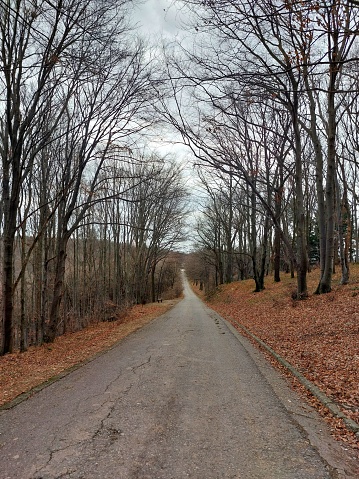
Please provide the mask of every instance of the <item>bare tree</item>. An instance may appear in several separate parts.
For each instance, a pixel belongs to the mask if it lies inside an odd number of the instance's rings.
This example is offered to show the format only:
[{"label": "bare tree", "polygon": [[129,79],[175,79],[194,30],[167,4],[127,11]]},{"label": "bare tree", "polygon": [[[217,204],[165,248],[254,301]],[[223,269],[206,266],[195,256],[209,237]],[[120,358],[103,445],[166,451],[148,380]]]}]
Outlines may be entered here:
[{"label": "bare tree", "polygon": [[[51,309],[55,315],[51,317],[47,339],[53,339],[58,306],[62,296],[62,280],[67,242],[77,223],[81,221],[92,198],[93,192],[89,191],[85,201],[80,208],[79,195],[83,180],[96,162],[89,188],[94,190],[104,157],[100,158],[99,151],[105,151],[112,140],[123,141],[131,129],[143,129],[145,116],[142,106],[150,97],[151,81],[143,54],[143,47],[131,38],[131,29],[124,18],[127,1],[119,3],[111,0],[98,2],[68,1],[35,3],[28,0],[16,2],[0,2],[0,32],[1,36],[0,81],[2,118],[0,125],[0,151],[2,162],[3,266],[3,288],[2,343],[0,353],[12,351],[14,338],[13,321],[15,283],[14,272],[14,256],[21,191],[34,166],[36,157],[52,144],[63,142],[67,158],[59,158],[51,146],[50,161],[61,160],[63,177],[59,178],[60,168],[57,172],[58,187],[54,197],[57,214],[57,233],[63,238],[57,240],[56,255],[57,261],[55,286]],[[135,114],[138,120],[130,124]],[[40,206],[46,208],[46,203]]]},{"label": "bare tree", "polygon": [[127,199],[129,208],[130,228],[130,234],[129,241],[132,246],[131,250],[132,258],[132,292],[137,303],[147,302],[150,297],[153,302],[156,295],[155,274],[157,264],[167,256],[173,247],[181,242],[184,237],[185,202],[187,195],[181,176],[181,170],[174,164],[166,165],[163,159],[153,156],[132,166],[129,178],[129,184],[133,186],[128,189]]},{"label": "bare tree", "polygon": [[[194,51],[181,50],[182,57],[168,62],[172,88],[176,96],[177,114],[168,103],[166,114],[196,154],[202,149],[204,158],[212,156],[212,165],[222,169],[225,164],[225,158],[220,163],[214,144],[208,141],[204,142],[203,125],[211,107],[217,119],[219,111],[229,119],[229,98],[233,104],[239,104],[249,94],[253,101],[262,102],[264,97],[272,97],[274,112],[279,106],[286,109],[291,118],[290,131],[295,191],[295,216],[296,256],[291,255],[297,269],[298,297],[307,296],[306,274],[309,267],[308,260],[305,175],[306,167],[303,162],[307,134],[312,141],[315,161],[317,200],[322,274],[317,293],[330,291],[333,264],[335,217],[335,198],[334,183],[336,170],[338,109],[345,98],[345,90],[350,90],[354,83],[344,77],[345,65],[353,61],[352,53],[359,13],[347,2],[334,1],[323,4],[315,1],[305,2],[265,2],[222,0],[215,2],[203,2],[192,0],[185,3],[191,10],[194,21],[191,26],[196,33],[197,41]],[[195,106],[188,104],[184,106],[186,88],[196,100]],[[230,131],[226,121],[221,120],[221,129]],[[278,223],[272,215],[273,224]]]}]

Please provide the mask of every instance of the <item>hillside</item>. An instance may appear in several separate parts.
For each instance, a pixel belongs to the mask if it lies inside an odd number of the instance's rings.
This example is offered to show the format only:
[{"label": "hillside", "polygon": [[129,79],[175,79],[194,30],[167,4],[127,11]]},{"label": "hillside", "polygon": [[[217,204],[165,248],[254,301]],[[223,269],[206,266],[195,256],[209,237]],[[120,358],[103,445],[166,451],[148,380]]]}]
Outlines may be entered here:
[{"label": "hillside", "polygon": [[[291,292],[295,290],[296,280],[284,274],[280,283],[275,283],[271,277],[266,278],[266,289],[259,293],[253,293],[254,283],[250,280],[220,286],[216,292],[205,298],[209,306],[228,320],[243,333],[238,323],[246,327],[295,367],[301,374],[314,383],[339,406],[348,417],[359,423],[359,265],[353,265],[351,271],[351,280],[349,285],[339,287],[339,275],[335,276],[333,291],[326,295],[310,295],[306,301],[296,301],[291,298]],[[355,449],[359,450],[359,440],[344,427],[341,420],[331,418],[327,411],[290,375],[273,359],[268,354],[268,358],[288,376],[296,388],[301,390],[330,423],[333,435],[342,440]],[[319,279],[319,270],[309,273],[308,283],[310,292],[314,291]]]}]

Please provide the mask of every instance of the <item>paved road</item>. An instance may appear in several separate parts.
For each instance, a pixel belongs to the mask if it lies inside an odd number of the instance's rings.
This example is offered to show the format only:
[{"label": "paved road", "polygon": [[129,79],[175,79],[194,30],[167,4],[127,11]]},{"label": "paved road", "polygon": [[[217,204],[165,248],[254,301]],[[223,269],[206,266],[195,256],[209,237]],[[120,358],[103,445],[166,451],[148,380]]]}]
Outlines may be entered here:
[{"label": "paved road", "polygon": [[[123,341],[112,350],[42,391],[11,410],[3,411],[0,416],[0,479],[52,479],[56,478],[87,479],[222,479],[320,479],[357,477],[348,457],[342,457],[340,448],[327,437],[322,421],[289,390],[281,378],[245,340],[239,339],[227,324],[198,300],[185,282],[186,298],[168,313]],[[345,475],[343,463],[348,471]]]}]

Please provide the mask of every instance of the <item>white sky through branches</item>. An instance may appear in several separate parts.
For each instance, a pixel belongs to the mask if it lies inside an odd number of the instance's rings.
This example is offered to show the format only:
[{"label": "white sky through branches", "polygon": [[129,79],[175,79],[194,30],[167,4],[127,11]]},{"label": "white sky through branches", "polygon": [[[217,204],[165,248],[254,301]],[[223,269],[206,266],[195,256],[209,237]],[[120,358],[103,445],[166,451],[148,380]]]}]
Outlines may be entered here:
[{"label": "white sky through branches", "polygon": [[[146,43],[155,53],[158,48],[157,55],[162,55],[162,46],[172,42],[184,40],[183,36],[184,32],[181,28],[181,22],[186,19],[182,17],[183,11],[179,10],[172,0],[145,0],[137,5],[133,17],[139,30],[140,35],[145,38]],[[184,146],[180,134],[172,129],[164,126],[146,143],[149,150],[153,151],[164,157],[168,155],[176,160],[181,166],[185,165],[184,174],[186,184],[191,194],[190,208],[192,213],[189,219],[190,224],[195,222],[198,201],[200,196],[202,196],[202,191],[198,191],[198,184],[197,175],[193,172],[192,154],[188,147]],[[182,246],[182,250],[190,250],[192,246],[192,241],[188,240]],[[187,36],[185,42],[191,42],[191,37]]]},{"label": "white sky through branches", "polygon": [[173,5],[172,0],[147,0],[138,5],[134,12],[135,18],[144,34],[148,36],[157,36],[159,34],[166,38],[174,37],[178,31],[178,23],[177,10]]},{"label": "white sky through branches", "polygon": [[[140,35],[145,38],[147,45],[155,51],[158,49],[158,55],[162,55],[162,47],[163,43],[170,43],[180,39],[183,33],[181,29],[181,13],[172,0],[144,0],[143,2],[139,2],[135,8],[133,17],[139,30]],[[186,161],[190,153],[189,149],[181,143],[181,138],[178,133],[172,130],[172,132],[165,128],[161,129],[154,139],[148,142],[148,146],[151,150],[155,150],[161,155],[169,154],[173,156],[177,156],[179,161]]]}]

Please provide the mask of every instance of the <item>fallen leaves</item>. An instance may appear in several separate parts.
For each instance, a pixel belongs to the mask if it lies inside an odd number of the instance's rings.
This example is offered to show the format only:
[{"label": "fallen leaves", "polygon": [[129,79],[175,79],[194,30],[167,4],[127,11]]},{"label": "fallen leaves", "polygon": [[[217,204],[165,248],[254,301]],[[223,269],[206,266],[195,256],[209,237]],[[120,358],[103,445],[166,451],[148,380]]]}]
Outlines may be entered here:
[{"label": "fallen leaves", "polygon": [[[208,302],[212,308],[235,325],[237,320],[270,346],[337,403],[345,414],[355,421],[359,423],[359,315],[358,298],[352,293],[358,289],[359,279],[359,264],[351,267],[352,277],[350,284],[345,286],[334,286],[333,291],[326,295],[311,295],[306,301],[294,301],[289,293],[296,287],[295,279],[291,279],[288,275],[283,275],[281,283],[275,283],[269,276],[266,281],[266,289],[260,293],[253,293],[254,285],[252,280],[244,281],[221,286],[216,294],[212,295]],[[354,448],[359,449],[358,439],[343,426],[339,420],[332,420],[333,435],[349,443]],[[319,271],[314,271],[308,275],[309,290],[314,292],[319,280]],[[325,415],[329,415],[314,401],[316,408]]]},{"label": "fallen leaves", "polygon": [[120,340],[151,321],[172,307],[175,301],[164,301],[166,302],[134,306],[126,316],[117,321],[97,323],[84,330],[64,335],[56,339],[54,343],[37,347],[32,347],[24,353],[8,354],[0,358],[0,406],[33,388],[79,363],[89,359],[98,353],[108,349]]}]

